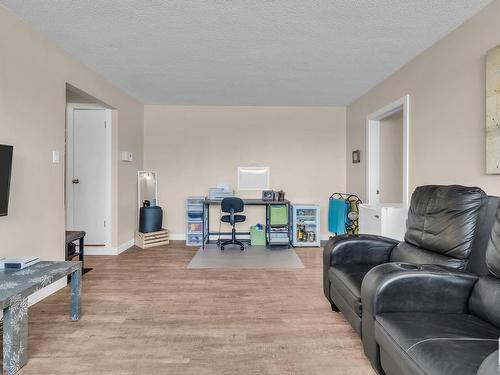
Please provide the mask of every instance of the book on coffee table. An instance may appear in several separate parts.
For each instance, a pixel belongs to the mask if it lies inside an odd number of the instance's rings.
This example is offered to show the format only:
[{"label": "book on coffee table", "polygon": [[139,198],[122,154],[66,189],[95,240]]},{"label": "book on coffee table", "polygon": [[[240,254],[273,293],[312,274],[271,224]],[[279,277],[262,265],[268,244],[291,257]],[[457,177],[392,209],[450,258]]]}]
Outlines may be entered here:
[{"label": "book on coffee table", "polygon": [[20,257],[6,257],[0,259],[0,269],[23,269],[30,266],[40,262],[40,258],[35,256],[22,256]]}]

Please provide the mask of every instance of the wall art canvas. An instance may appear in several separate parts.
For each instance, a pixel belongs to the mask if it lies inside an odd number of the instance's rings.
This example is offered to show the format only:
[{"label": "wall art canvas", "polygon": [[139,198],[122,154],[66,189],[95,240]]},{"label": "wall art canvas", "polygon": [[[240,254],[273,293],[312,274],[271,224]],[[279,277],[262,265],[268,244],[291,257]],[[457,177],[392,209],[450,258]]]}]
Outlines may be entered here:
[{"label": "wall art canvas", "polygon": [[487,174],[500,174],[500,45],[487,53],[486,64],[486,170]]}]

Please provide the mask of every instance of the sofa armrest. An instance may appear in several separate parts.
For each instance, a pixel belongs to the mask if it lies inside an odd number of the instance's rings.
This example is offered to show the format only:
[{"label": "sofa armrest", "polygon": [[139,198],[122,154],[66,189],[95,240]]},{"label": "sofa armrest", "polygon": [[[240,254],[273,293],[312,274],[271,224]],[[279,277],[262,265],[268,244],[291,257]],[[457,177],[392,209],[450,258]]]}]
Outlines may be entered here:
[{"label": "sofa armrest", "polygon": [[377,315],[386,312],[418,312],[441,313],[464,313],[468,311],[467,304],[473,286],[479,277],[455,269],[434,265],[419,265],[408,263],[393,262],[379,265],[370,270],[364,277],[361,288],[361,296],[363,303],[362,323],[363,345],[365,354],[375,368],[381,370],[379,348],[375,338],[375,320]]},{"label": "sofa armrest", "polygon": [[390,252],[400,241],[380,236],[372,235],[366,235],[362,234],[353,236],[343,235],[331,238],[324,247],[323,256],[323,280],[325,297],[329,298],[329,288],[328,271],[330,267],[336,264],[366,263],[371,264],[381,264],[389,261]]},{"label": "sofa armrest", "polygon": [[363,234],[352,236],[343,235],[331,238],[324,247],[324,264],[330,266],[337,264],[363,263],[374,264],[379,264],[388,262],[390,253],[395,246],[399,244],[399,241],[381,236]]},{"label": "sofa armrest", "polygon": [[417,265],[406,263],[386,263],[378,266],[369,271],[363,280],[362,287],[363,314],[370,314],[373,318],[377,315],[384,312],[421,312],[444,313],[467,313],[467,302],[473,287],[478,278],[477,276],[466,272],[435,265]]},{"label": "sofa armrest", "polygon": [[492,375],[499,374],[500,372],[499,355],[499,351],[497,350],[484,359],[482,363],[477,372],[477,375]]}]

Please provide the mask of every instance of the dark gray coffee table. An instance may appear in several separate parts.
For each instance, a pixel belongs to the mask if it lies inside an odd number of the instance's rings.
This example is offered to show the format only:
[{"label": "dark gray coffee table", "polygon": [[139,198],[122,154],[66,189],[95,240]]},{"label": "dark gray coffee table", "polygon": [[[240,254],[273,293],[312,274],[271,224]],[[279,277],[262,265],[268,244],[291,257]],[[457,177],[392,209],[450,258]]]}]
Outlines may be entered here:
[{"label": "dark gray coffee table", "polygon": [[79,320],[80,314],[80,303],[81,275],[82,267],[81,262],[67,261],[43,261],[22,270],[6,270],[0,269],[0,307],[3,311],[3,375],[13,375],[26,364],[28,351],[28,296],[62,278],[71,274],[71,320]]}]

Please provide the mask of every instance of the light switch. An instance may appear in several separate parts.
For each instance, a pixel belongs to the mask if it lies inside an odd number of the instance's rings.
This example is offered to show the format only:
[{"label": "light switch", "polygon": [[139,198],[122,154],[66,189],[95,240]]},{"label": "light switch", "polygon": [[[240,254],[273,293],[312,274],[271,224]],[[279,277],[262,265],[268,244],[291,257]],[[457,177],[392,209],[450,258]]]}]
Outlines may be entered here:
[{"label": "light switch", "polygon": [[55,163],[59,163],[60,161],[60,155],[59,151],[52,151],[52,162]]}]

